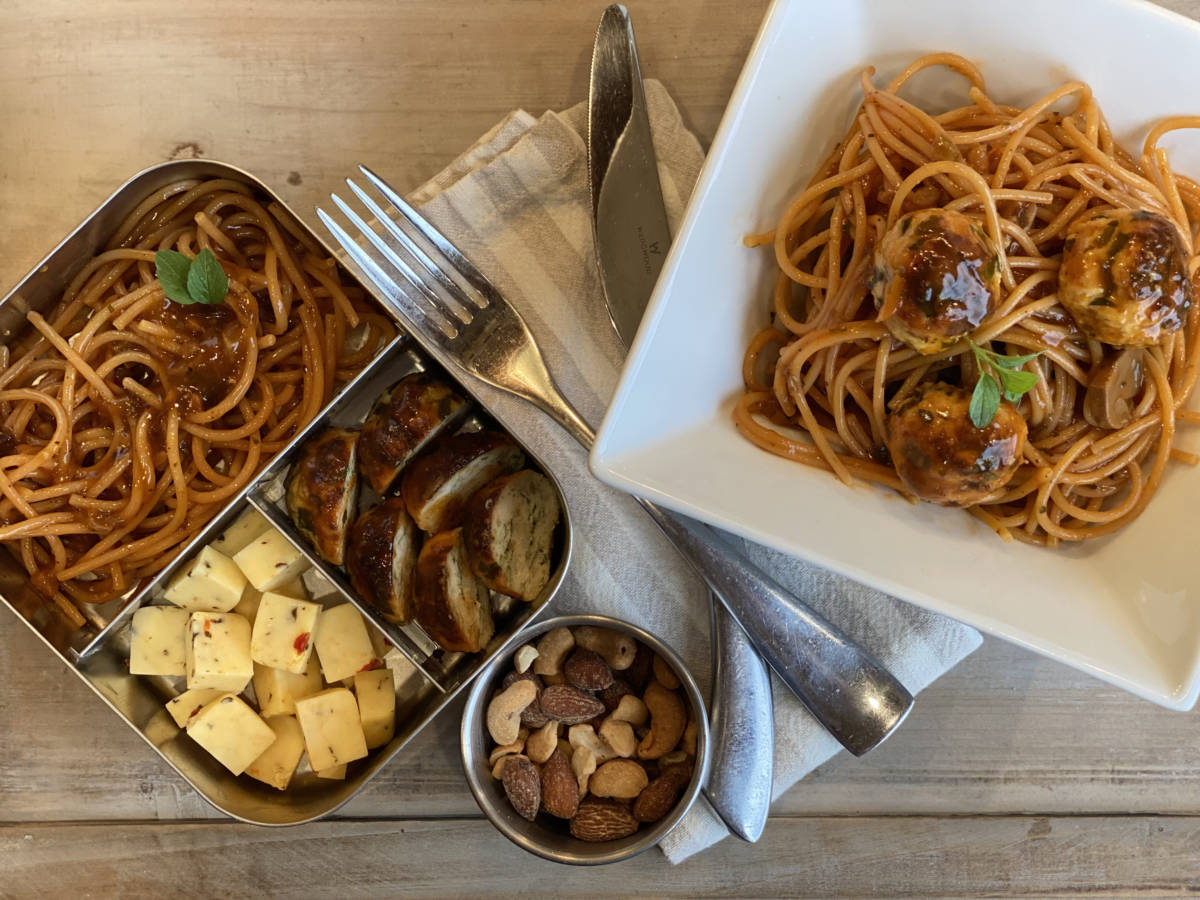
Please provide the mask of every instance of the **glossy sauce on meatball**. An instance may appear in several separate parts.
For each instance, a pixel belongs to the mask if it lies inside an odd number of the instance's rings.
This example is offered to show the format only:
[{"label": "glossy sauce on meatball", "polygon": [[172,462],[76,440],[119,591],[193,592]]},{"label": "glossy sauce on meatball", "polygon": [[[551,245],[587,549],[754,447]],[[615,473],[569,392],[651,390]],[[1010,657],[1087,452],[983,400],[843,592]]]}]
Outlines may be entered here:
[{"label": "glossy sauce on meatball", "polygon": [[940,382],[921,384],[899,402],[887,418],[888,448],[894,467],[905,486],[920,499],[947,506],[961,507],[974,504],[1005,484],[1019,468],[1027,433],[1027,424],[1012,404],[1003,399],[993,421],[983,428],[977,428],[969,417],[970,391]]},{"label": "glossy sauce on meatball", "polygon": [[1059,299],[1084,333],[1101,342],[1118,347],[1145,347],[1158,343],[1166,334],[1181,328],[1192,301],[1192,285],[1187,272],[1187,255],[1179,233],[1171,221],[1158,214],[1142,210],[1096,210],[1074,221],[1067,231],[1059,277]]},{"label": "glossy sauce on meatball", "polygon": [[935,208],[906,214],[895,223],[877,247],[872,292],[884,317],[883,322],[894,336],[922,354],[938,353],[978,327],[992,309],[1000,288],[999,258],[989,238],[974,219],[961,213]]}]

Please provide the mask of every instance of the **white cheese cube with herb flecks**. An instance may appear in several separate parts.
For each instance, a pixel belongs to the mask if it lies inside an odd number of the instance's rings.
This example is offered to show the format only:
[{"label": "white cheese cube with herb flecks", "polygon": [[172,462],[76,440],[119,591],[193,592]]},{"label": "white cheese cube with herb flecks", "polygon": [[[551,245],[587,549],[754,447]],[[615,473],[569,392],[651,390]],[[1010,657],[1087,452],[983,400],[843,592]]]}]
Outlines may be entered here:
[{"label": "white cheese cube with herb flecks", "polygon": [[246,579],[239,567],[226,555],[209,546],[203,548],[190,564],[174,577],[164,592],[165,599],[176,606],[191,611],[227,612],[233,609],[241,599]]},{"label": "white cheese cube with herb flecks", "polygon": [[355,693],[359,709],[360,720],[368,749],[386,745],[394,736],[395,722],[396,694],[390,669],[381,668],[369,671],[357,673],[354,677]]},{"label": "white cheese cube with herb flecks", "polygon": [[251,657],[255,663],[297,674],[304,673],[312,652],[312,638],[322,607],[317,604],[284,596],[273,592],[263,592],[252,632]]},{"label": "white cheese cube with herb flecks", "polygon": [[374,650],[365,622],[357,609],[349,603],[326,609],[321,614],[315,634],[315,646],[325,680],[332,684],[353,676],[358,672],[370,668],[376,659]]},{"label": "white cheese cube with herb flecks", "polygon": [[338,765],[326,769],[314,770],[314,775],[320,778],[330,780],[344,780],[347,772],[347,764]]},{"label": "white cheese cube with herb flecks", "polygon": [[254,587],[261,592],[274,591],[296,578],[309,568],[309,562],[285,536],[273,527],[254,539],[234,556],[234,561]]},{"label": "white cheese cube with herb flecks", "polygon": [[206,705],[224,694],[221,690],[203,688],[185,691],[166,703],[165,707],[178,726],[182,728]]},{"label": "white cheese cube with herb flecks", "polygon": [[248,621],[244,617],[231,613],[213,613],[193,612],[189,620],[186,650],[186,672],[188,688],[211,688],[239,694],[253,677],[253,666],[250,654],[251,629]]},{"label": "white cheese cube with herb flecks", "polygon": [[230,525],[217,535],[209,546],[228,556],[232,557],[256,538],[272,528],[271,524],[257,509],[249,508]]},{"label": "white cheese cube with herb flecks", "polygon": [[131,674],[142,675],[184,675],[186,668],[185,643],[189,611],[172,606],[149,606],[138,609],[133,615],[131,625],[131,640],[129,664]]},{"label": "white cheese cube with herb flecks", "polygon": [[[255,589],[251,584],[247,583],[241,599],[232,611],[237,614],[244,616],[254,626],[263,593]],[[277,588],[272,592],[299,600],[306,600],[310,598],[301,578],[296,578],[291,581]]]},{"label": "white cheese cube with herb flecks", "polygon": [[368,752],[354,695],[348,690],[339,687],[326,690],[311,697],[298,700],[296,704],[296,715],[303,732],[310,764],[314,770],[328,769],[366,756]]},{"label": "white cheese cube with herb flecks", "polygon": [[207,705],[188,722],[187,734],[236,776],[240,774],[276,741],[276,734],[253,709],[233,693],[226,693]]},{"label": "white cheese cube with herb flecks", "polygon": [[320,692],[324,687],[318,660],[314,654],[310,657],[304,674],[296,674],[260,665],[254,665],[253,687],[260,711],[264,716],[271,717],[288,714],[294,714],[296,701]]},{"label": "white cheese cube with herb flecks", "polygon": [[245,774],[274,787],[279,790],[286,790],[304,752],[305,748],[302,730],[294,716],[277,716],[265,720],[276,736],[276,741],[245,769]]}]

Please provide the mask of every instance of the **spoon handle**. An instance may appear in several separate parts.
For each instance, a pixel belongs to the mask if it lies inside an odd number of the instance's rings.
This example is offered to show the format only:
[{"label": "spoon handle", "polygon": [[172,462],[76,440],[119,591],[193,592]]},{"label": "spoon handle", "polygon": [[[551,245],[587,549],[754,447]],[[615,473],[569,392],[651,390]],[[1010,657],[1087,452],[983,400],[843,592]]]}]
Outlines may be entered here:
[{"label": "spoon handle", "polygon": [[768,671],[746,634],[720,602],[711,596],[714,675],[711,709],[712,762],[709,779],[704,791],[712,806],[734,835],[748,842],[757,842],[765,826],[772,794],[774,728],[771,689]]},{"label": "spoon handle", "polygon": [[898,727],[913,706],[913,695],[873,656],[754,565],[712,528],[639,499],[642,506],[693,566],[741,626],[763,658],[826,729],[851,753],[859,757],[878,745]]}]

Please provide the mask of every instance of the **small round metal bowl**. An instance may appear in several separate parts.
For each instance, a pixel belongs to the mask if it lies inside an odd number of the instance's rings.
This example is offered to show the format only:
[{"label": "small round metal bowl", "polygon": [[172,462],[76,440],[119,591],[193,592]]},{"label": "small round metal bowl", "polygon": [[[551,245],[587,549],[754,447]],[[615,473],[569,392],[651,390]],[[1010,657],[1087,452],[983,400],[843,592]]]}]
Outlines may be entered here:
[{"label": "small round metal bowl", "polygon": [[498,683],[513,667],[513,652],[497,657],[477,677],[468,695],[461,725],[461,750],[466,779],[480,808],[496,828],[514,843],[531,853],[552,861],[574,865],[600,865],[627,859],[654,846],[677,825],[694,803],[707,776],[710,748],[707,711],[700,690],[688,669],[671,648],[639,627],[620,620],[598,615],[572,615],[555,618],[537,624],[524,631],[522,644],[533,642],[552,628],[589,625],[609,628],[630,634],[664,659],[677,676],[697,723],[696,755],[693,776],[673,809],[659,821],[642,827],[630,837],[601,843],[584,842],[571,836],[565,821],[540,813],[534,822],[526,821],[512,809],[500,782],[492,777],[488,760],[491,742],[486,726],[486,709]]}]

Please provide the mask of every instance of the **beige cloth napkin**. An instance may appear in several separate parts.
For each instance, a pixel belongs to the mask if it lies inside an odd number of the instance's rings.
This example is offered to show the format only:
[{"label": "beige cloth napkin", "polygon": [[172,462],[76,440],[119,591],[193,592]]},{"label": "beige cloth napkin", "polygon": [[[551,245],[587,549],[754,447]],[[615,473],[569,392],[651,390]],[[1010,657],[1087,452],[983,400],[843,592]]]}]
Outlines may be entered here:
[{"label": "beige cloth napkin", "polygon": [[[487,276],[525,317],[564,393],[591,423],[599,424],[615,386],[625,355],[608,317],[594,259],[586,162],[586,107],[582,103],[561,113],[547,112],[538,119],[521,110],[512,113],[410,198]],[[706,588],[631,499],[591,477],[584,450],[539,411],[499,391],[480,385],[481,396],[543,460],[561,481],[574,526],[574,557],[565,585],[555,602],[555,612],[597,612],[634,620],[680,652],[706,693],[712,683]],[[915,694],[973,651],[982,640],[976,631],[771,550],[739,541],[750,558],[873,651]],[[703,161],[703,152],[661,83],[649,80],[645,87],[665,201],[674,232]],[[841,748],[774,676],[776,742],[774,796],[779,795]],[[675,863],[729,835],[703,798],[661,846]]]}]

